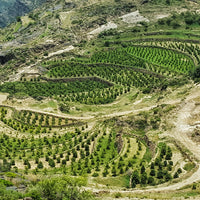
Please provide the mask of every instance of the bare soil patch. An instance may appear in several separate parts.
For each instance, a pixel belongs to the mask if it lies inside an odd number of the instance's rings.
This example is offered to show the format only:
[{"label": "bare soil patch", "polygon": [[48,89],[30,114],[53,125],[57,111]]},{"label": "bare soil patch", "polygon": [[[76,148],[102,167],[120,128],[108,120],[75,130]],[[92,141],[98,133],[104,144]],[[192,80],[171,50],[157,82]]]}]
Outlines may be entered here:
[{"label": "bare soil patch", "polygon": [[105,31],[112,29],[116,29],[117,28],[117,24],[116,24],[112,22],[108,22],[107,24],[103,25],[92,31],[88,33],[88,37],[89,39],[93,37],[95,35],[97,35],[102,32]]},{"label": "bare soil patch", "polygon": [[7,93],[5,94],[0,94],[0,104],[2,104],[7,98],[8,94]]},{"label": "bare soil patch", "polygon": [[149,19],[146,18],[140,14],[138,10],[137,11],[129,13],[129,14],[124,15],[119,18],[121,18],[123,22],[130,24],[135,24],[143,21],[148,22],[149,22]]}]

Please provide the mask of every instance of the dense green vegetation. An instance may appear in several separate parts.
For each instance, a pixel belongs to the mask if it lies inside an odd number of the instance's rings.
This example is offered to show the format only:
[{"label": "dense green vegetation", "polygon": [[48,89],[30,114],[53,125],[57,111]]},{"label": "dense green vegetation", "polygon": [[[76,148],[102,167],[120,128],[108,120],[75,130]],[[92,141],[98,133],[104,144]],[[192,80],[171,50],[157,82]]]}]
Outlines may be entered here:
[{"label": "dense green vegetation", "polygon": [[[176,80],[177,75],[182,73],[189,74],[195,69],[195,64],[192,58],[184,52],[178,51],[178,50],[182,48],[180,45],[177,51],[169,49],[161,47],[160,48],[137,45],[132,46],[130,43],[123,43],[123,46],[131,46],[129,47],[118,48],[102,52],[94,53],[90,59],[79,59],[72,62],[59,60],[44,62],[44,66],[49,70],[48,76],[52,78],[59,78],[82,77],[97,76],[114,83],[122,88],[118,89],[114,87],[96,92],[91,92],[87,94],[83,93],[72,96],[68,95],[60,99],[63,101],[78,101],[82,103],[91,104],[108,103],[113,101],[118,96],[124,93],[129,92],[131,87],[138,87],[143,90],[144,93],[148,93],[153,91],[156,89],[165,89],[170,85],[180,84]],[[167,78],[166,76],[171,77],[171,79]]]},{"label": "dense green vegetation", "polygon": [[158,22],[158,24],[162,26],[167,25],[168,27],[170,26],[174,28],[178,28],[182,26],[185,27],[187,28],[185,29],[189,29],[190,26],[199,26],[200,24],[200,19],[199,15],[195,12],[191,12],[187,11],[188,12],[182,12],[181,14],[175,13],[171,16],[163,19],[159,19]]},{"label": "dense green vegetation", "polygon": [[30,198],[34,200],[38,200],[47,199],[52,200],[56,199],[61,200],[67,199],[65,200],[73,199],[86,200],[90,200],[95,199],[93,195],[89,192],[80,190],[81,186],[85,185],[85,181],[84,178],[73,178],[66,176],[62,176],[58,177],[48,177],[40,181],[36,184],[32,184],[28,190],[24,193],[19,192],[10,190],[9,191],[6,183],[9,182],[5,180],[0,182],[0,192],[1,200],[15,200],[21,198],[26,198],[26,197]]},{"label": "dense green vegetation", "polygon": [[9,92],[12,96],[12,94],[21,93],[27,94],[30,96],[34,97],[34,98],[42,96],[43,97],[50,97],[63,94],[64,95],[70,93],[89,91],[99,88],[99,89],[108,87],[107,84],[90,80],[86,80],[82,81],[77,81],[65,83],[59,82],[10,82],[3,84],[5,85],[0,86],[0,90],[3,92]]},{"label": "dense green vegetation", "polygon": [[194,64],[192,60],[187,56],[186,56],[183,54],[175,52],[171,50],[149,47],[135,46],[136,47],[132,47],[128,48],[128,53],[137,57],[142,58],[146,61],[166,68],[170,71],[172,70],[173,71],[187,73],[193,70],[194,68]]},{"label": "dense green vegetation", "polygon": [[[5,166],[7,162],[10,166],[9,171],[12,166],[12,170],[16,172],[24,170],[25,174],[31,173],[48,175],[53,170],[54,173],[66,173],[75,176],[82,176],[88,174],[94,177],[112,177],[124,175],[128,171],[134,172],[130,175],[131,187],[135,187],[139,184],[143,186],[160,184],[169,181],[173,178],[178,178],[182,171],[179,168],[176,173],[174,171],[171,148],[164,143],[160,143],[158,149],[159,153],[154,162],[149,165],[147,160],[143,158],[147,147],[137,139],[133,138],[124,139],[125,150],[119,150],[120,143],[120,139],[116,137],[116,133],[112,131],[113,132],[108,133],[100,131],[95,133],[81,132],[78,128],[75,132],[67,133],[62,136],[55,134],[50,138],[45,137],[37,139],[33,137],[30,139],[23,138],[21,139],[13,138],[5,134],[0,137],[0,157],[3,161]],[[3,181],[4,186],[11,183]],[[25,167],[16,167],[21,165]]]},{"label": "dense green vegetation", "polygon": [[[159,156],[157,156],[154,162],[151,162],[150,166],[147,168],[141,163],[140,171],[137,170],[133,171],[132,177],[132,187],[136,187],[138,185],[136,184],[147,185],[145,184],[153,185],[160,184],[171,180],[173,178],[172,177],[171,173],[173,165],[173,161],[171,161],[172,155],[172,151],[170,147],[166,147],[168,146],[164,143],[161,143],[160,145],[160,149]],[[174,174],[174,178],[178,178],[178,176],[182,171],[178,170],[180,171]]]},{"label": "dense green vegetation", "polygon": [[108,64],[88,64],[74,63],[62,62],[58,62],[54,61],[56,62],[50,62],[46,64],[48,64],[55,67],[50,68],[49,75],[51,77],[64,77],[85,76],[98,76],[115,83],[120,85],[127,86],[144,87],[149,86],[154,83],[158,83],[159,82],[159,78],[149,72],[137,70],[136,69],[124,66]]},{"label": "dense green vegetation", "polygon": [[[73,61],[57,60],[44,62],[42,65],[48,69],[47,75],[50,79],[42,77],[31,79],[27,81],[26,78],[21,78],[21,82],[8,82],[0,86],[0,91],[4,92],[8,92],[12,95],[18,96],[27,95],[38,99],[44,97],[52,97],[64,103],[70,102],[78,102],[86,104],[105,104],[113,101],[122,94],[130,92],[131,88],[140,88],[144,93],[148,93],[159,90],[163,90],[172,85],[176,85],[187,81],[183,81],[178,80],[180,74],[191,74],[195,71],[195,66],[199,61],[198,53],[199,49],[198,46],[187,45],[183,46],[180,44],[169,44],[168,46],[164,43],[160,43],[159,47],[154,46],[154,47],[144,44],[138,45],[127,42],[128,43],[123,43],[121,48],[108,49],[107,51],[103,51],[95,52],[89,59],[85,58],[73,59]],[[192,56],[190,51],[194,52]]]}]

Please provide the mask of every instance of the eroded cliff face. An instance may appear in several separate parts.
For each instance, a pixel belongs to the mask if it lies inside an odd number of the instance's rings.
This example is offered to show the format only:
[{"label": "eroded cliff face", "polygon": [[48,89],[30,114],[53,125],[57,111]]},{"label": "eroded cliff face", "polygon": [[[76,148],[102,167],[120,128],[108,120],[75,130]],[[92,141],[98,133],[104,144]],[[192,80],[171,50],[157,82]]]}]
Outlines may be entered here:
[{"label": "eroded cliff face", "polygon": [[1,0],[0,3],[0,27],[4,27],[15,20],[16,20],[16,17],[21,16],[29,12],[33,9],[45,2],[47,1],[45,0]]}]

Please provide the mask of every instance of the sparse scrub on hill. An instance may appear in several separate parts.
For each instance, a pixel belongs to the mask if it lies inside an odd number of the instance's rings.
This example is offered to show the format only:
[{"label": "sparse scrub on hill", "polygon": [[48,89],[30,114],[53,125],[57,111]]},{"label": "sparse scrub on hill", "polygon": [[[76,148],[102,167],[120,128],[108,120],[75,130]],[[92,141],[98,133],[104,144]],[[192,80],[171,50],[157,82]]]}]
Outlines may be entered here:
[{"label": "sparse scrub on hill", "polygon": [[175,29],[182,27],[189,29],[189,27],[198,26],[200,25],[199,18],[200,20],[198,13],[196,12],[187,11],[185,12],[178,13],[174,13],[169,17],[168,17],[161,19],[158,20],[158,24],[161,26],[166,26],[171,27]]}]

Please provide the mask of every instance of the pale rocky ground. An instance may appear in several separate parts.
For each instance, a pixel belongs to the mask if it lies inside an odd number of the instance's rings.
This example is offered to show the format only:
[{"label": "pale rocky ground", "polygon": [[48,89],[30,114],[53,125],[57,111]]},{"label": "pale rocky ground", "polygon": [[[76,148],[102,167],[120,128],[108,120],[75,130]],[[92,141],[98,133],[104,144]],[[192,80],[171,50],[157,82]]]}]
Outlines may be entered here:
[{"label": "pale rocky ground", "polygon": [[170,14],[158,14],[160,15],[156,15],[155,17],[157,20],[160,19],[165,18],[170,16]]},{"label": "pale rocky ground", "polygon": [[88,37],[89,39],[93,37],[95,35],[97,35],[102,32],[105,31],[112,29],[116,29],[118,27],[117,24],[113,23],[114,22],[109,22],[105,25],[103,25],[92,31],[88,33]]},{"label": "pale rocky ground", "polygon": [[143,21],[148,22],[149,22],[149,19],[146,18],[140,14],[138,10],[137,11],[129,13],[129,14],[124,15],[120,17],[124,23],[125,22],[131,24],[135,24]]},{"label": "pale rocky ground", "polygon": [[0,106],[7,98],[8,94],[2,94],[4,93],[1,94],[0,92]]},{"label": "pale rocky ground", "polygon": [[63,53],[68,52],[74,49],[74,46],[71,45],[67,47],[67,48],[59,50],[55,52],[49,53],[50,54],[46,57],[51,57],[55,55],[58,55]]}]

